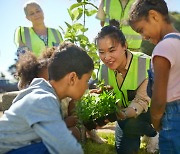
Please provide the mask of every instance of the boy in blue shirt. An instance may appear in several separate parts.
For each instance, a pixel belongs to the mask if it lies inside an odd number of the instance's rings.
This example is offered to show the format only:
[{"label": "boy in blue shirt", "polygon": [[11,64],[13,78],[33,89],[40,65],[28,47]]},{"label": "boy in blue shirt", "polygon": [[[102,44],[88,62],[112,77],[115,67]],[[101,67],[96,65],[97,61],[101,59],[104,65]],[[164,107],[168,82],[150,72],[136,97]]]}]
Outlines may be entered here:
[{"label": "boy in blue shirt", "polygon": [[80,144],[76,140],[68,129],[64,121],[60,107],[61,99],[68,97],[77,100],[83,95],[85,91],[88,87],[88,82],[91,76],[94,67],[92,59],[88,55],[85,51],[71,43],[64,43],[54,54],[50,59],[48,68],[49,78],[49,82],[41,78],[35,78],[31,83],[29,87],[21,92],[14,100],[12,105],[3,115],[0,120],[0,153],[7,153],[11,154],[20,153],[38,153],[67,154],[71,153],[76,154],[82,154],[83,152]]}]

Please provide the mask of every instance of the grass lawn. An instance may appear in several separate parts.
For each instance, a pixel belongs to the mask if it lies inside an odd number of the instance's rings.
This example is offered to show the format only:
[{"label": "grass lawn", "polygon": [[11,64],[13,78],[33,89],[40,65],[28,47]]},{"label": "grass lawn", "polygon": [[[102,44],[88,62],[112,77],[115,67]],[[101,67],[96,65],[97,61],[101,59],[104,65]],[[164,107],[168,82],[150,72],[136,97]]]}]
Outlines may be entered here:
[{"label": "grass lawn", "polygon": [[89,139],[88,138],[85,144],[82,144],[84,150],[84,154],[101,154],[99,153],[106,154],[115,154],[114,138],[114,133],[108,133],[102,132],[104,133],[98,133],[98,135],[107,140],[107,143],[103,144],[98,144]]},{"label": "grass lawn", "polygon": [[[107,140],[107,143],[103,144],[98,144],[93,142],[89,139],[88,138],[85,144],[82,144],[84,150],[84,154],[101,154],[99,153],[104,154],[116,154],[115,149],[114,141],[115,139],[114,133],[98,132],[98,135],[103,138]],[[141,146],[141,148],[139,152],[137,153],[140,154],[151,154],[147,152],[146,151],[146,145],[142,143]]]}]

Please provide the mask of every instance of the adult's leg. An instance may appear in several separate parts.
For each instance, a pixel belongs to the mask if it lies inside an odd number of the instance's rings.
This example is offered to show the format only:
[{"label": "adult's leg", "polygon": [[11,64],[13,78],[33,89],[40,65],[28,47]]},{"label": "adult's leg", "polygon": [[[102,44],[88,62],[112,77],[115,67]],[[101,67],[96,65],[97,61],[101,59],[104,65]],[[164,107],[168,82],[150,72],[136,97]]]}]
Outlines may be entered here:
[{"label": "adult's leg", "polygon": [[[138,153],[138,152],[140,145],[140,136],[129,136],[124,133],[122,132],[124,132],[121,128],[117,122],[115,132],[115,144],[116,150],[118,154],[129,154]],[[119,123],[121,123],[120,121]]]}]

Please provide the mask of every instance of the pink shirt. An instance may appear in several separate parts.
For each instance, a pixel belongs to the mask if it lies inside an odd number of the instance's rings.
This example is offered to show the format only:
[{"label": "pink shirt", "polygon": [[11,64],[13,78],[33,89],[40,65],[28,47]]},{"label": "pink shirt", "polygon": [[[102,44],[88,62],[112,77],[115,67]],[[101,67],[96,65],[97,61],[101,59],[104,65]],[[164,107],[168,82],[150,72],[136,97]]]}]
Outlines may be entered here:
[{"label": "pink shirt", "polygon": [[[166,38],[157,44],[153,51],[152,58],[153,59],[156,55],[164,57],[169,61],[171,65],[169,77],[167,91],[167,102],[169,102],[180,99],[180,40],[175,38]],[[173,33],[175,34],[180,36],[180,33]],[[152,67],[153,69],[153,64]],[[171,34],[173,34],[172,32]],[[167,35],[169,35],[168,33]]]}]

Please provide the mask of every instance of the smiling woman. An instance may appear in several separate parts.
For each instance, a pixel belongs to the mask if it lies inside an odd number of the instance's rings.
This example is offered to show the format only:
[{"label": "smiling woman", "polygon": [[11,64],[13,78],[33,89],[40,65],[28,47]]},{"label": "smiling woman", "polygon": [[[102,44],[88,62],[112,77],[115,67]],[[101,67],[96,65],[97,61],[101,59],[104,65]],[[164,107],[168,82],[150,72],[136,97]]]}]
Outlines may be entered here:
[{"label": "smiling woman", "polygon": [[[135,153],[139,150],[140,144],[140,136],[143,135],[151,136],[151,137],[156,135],[156,131],[152,128],[150,120],[150,116],[148,108],[150,102],[150,98],[148,97],[146,92],[147,82],[147,70],[149,67],[150,57],[140,52],[135,52],[129,51],[124,34],[122,32],[119,28],[114,25],[115,21],[110,20],[110,25],[103,27],[96,37],[96,41],[97,47],[99,51],[99,56],[103,63],[100,68],[98,76],[100,80],[104,79],[106,84],[112,86],[116,95],[117,99],[119,99],[118,105],[121,108],[117,110],[117,124],[115,136],[116,140],[115,142],[116,148],[118,154],[125,153]],[[118,25],[116,22],[116,26]]]},{"label": "smiling woman", "polygon": [[17,28],[15,34],[15,41],[18,48],[17,55],[22,54],[28,50],[29,50],[35,53],[36,56],[39,56],[42,50],[46,47],[58,46],[62,41],[62,37],[59,31],[55,29],[46,27],[44,21],[44,15],[43,11],[38,3],[30,1],[31,2],[26,3],[24,7],[24,11],[27,19],[32,23],[32,27],[21,27]]}]

